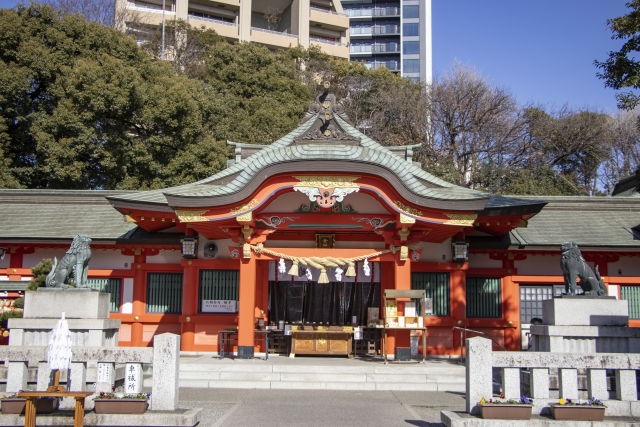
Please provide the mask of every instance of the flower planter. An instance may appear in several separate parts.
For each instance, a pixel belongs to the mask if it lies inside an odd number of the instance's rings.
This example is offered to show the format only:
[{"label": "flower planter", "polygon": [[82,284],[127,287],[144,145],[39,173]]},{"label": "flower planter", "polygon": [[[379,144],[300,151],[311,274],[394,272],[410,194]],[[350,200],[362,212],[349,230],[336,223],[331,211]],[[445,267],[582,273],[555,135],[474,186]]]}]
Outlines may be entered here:
[{"label": "flower planter", "polygon": [[[26,405],[26,399],[16,398],[0,399],[0,407],[3,414],[24,414]],[[53,412],[58,406],[58,399],[40,398],[36,400],[36,414],[48,414]]]},{"label": "flower planter", "polygon": [[145,399],[103,399],[97,398],[93,400],[95,406],[94,410],[96,414],[141,414],[145,412],[149,402]]},{"label": "flower planter", "polygon": [[555,403],[548,404],[551,408],[553,418],[557,420],[591,421],[603,421],[605,413],[606,406],[584,405],[562,405]]},{"label": "flower planter", "polygon": [[532,411],[532,405],[524,404],[480,404],[482,419],[499,419],[522,420],[530,420]]}]

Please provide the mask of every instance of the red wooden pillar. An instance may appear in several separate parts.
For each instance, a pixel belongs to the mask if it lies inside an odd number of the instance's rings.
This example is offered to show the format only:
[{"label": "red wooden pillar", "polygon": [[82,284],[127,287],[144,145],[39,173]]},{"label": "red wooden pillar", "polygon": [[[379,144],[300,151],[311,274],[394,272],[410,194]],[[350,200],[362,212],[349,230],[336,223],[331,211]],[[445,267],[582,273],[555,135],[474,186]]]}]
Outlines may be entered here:
[{"label": "red wooden pillar", "polygon": [[144,315],[146,311],[146,275],[142,267],[146,262],[146,256],[138,249],[137,249],[134,256],[134,263],[132,267],[135,268],[133,291],[133,296],[132,313],[134,321],[131,326],[131,346],[143,346],[143,324],[140,320],[140,317]]},{"label": "red wooden pillar", "polygon": [[[456,269],[451,271],[450,276],[450,314],[452,318],[457,326],[466,326],[466,271],[462,269]],[[460,334],[458,330],[453,330],[453,350],[455,354],[460,354],[460,348],[465,344],[460,342]]]},{"label": "red wooden pillar", "polygon": [[240,265],[239,301],[238,314],[238,351],[239,357],[253,357],[255,320],[256,294],[256,278],[257,262],[253,253],[251,258],[242,258]]},{"label": "red wooden pillar", "polygon": [[18,274],[13,274],[13,269],[22,269],[23,267],[24,252],[22,247],[10,247],[9,250],[10,257],[9,264],[9,270],[8,268],[9,276],[9,280],[13,281],[17,281],[21,280],[22,275]]},{"label": "red wooden pillar", "polygon": [[[383,297],[385,289],[394,289],[394,278],[395,262],[380,262],[380,278],[381,286],[380,293],[381,291],[380,300],[381,304],[380,313],[381,318],[386,318],[386,307],[382,306]],[[385,344],[385,348],[380,350],[388,354],[393,354],[396,342],[394,334],[390,331],[387,335],[387,339]]]},{"label": "red wooden pillar", "polygon": [[520,310],[519,295],[519,288],[518,284],[513,282],[512,276],[505,276],[502,281],[503,289],[502,295],[503,315],[503,319],[507,322],[507,326],[504,330],[504,346],[507,350],[514,351],[520,351],[520,318],[519,314]]},{"label": "red wooden pillar", "polygon": [[[396,290],[411,290],[411,260],[400,261],[398,258],[394,264],[394,282]],[[393,331],[395,336],[395,347],[410,347],[410,334],[409,330],[403,331],[396,330],[398,331]],[[398,315],[404,315],[404,301],[400,301],[398,304]],[[391,352],[395,352],[393,348]]]},{"label": "red wooden pillar", "polygon": [[182,311],[180,319],[181,323],[181,351],[195,351],[195,323],[192,317],[198,313],[198,269],[191,260],[183,259],[181,263],[184,269],[183,276]]}]

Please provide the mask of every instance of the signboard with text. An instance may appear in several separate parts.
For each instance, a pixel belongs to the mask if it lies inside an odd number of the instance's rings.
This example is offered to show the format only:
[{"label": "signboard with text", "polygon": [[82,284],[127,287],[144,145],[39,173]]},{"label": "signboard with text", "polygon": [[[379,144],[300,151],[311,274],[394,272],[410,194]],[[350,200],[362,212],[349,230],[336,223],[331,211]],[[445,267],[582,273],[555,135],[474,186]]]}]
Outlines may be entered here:
[{"label": "signboard with text", "polygon": [[204,313],[237,313],[237,301],[233,300],[202,300],[202,304],[201,311]]}]

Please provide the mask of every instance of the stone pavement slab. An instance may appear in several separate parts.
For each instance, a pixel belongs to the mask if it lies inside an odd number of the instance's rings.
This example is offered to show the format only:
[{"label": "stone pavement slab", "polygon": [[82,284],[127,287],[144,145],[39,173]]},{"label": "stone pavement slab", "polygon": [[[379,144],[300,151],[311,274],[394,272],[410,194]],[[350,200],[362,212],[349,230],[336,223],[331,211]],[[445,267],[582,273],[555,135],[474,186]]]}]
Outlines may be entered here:
[{"label": "stone pavement slab", "polygon": [[344,391],[322,390],[257,390],[180,388],[180,407],[203,407],[201,427],[243,427],[249,425],[259,425],[263,427],[297,426],[324,427],[329,426],[374,427],[416,426],[425,427],[443,426],[440,421],[440,410],[463,410],[465,404],[463,395],[459,393],[395,391]]}]

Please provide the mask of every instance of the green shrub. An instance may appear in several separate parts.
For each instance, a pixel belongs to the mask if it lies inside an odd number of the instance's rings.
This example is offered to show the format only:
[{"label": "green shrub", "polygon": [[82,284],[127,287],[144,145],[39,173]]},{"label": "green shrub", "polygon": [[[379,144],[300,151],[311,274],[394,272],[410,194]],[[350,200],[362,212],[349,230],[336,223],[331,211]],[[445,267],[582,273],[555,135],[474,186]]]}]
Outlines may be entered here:
[{"label": "green shrub", "polygon": [[12,310],[10,311],[5,311],[0,314],[0,327],[3,328],[7,328],[7,320],[11,318],[20,318],[24,317],[22,311],[18,310]]},{"label": "green shrub", "polygon": [[34,279],[30,281],[27,287],[27,290],[35,290],[39,287],[44,287],[47,285],[45,283],[46,277],[50,272],[54,262],[50,259],[44,259],[31,269]]},{"label": "green shrub", "polygon": [[24,297],[20,297],[16,299],[15,299],[12,304],[14,308],[24,308]]}]

